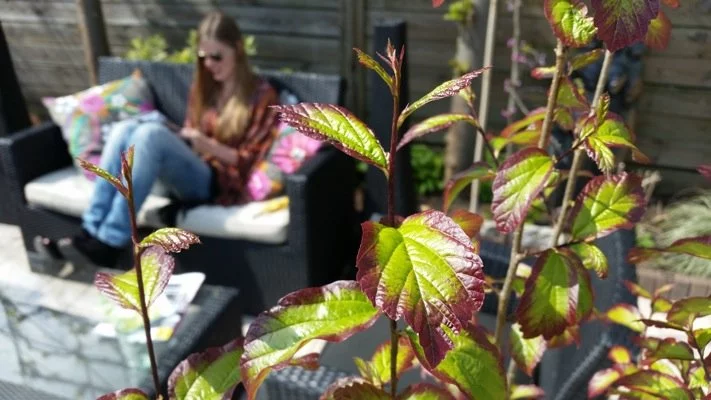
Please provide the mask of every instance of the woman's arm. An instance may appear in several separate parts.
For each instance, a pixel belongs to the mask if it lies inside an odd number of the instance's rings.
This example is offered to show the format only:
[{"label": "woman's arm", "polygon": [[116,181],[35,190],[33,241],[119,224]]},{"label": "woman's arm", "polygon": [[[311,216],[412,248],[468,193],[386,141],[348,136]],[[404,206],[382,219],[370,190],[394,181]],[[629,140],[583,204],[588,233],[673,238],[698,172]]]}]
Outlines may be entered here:
[{"label": "woman's arm", "polygon": [[237,165],[239,158],[238,152],[233,148],[223,144],[216,140],[205,135],[196,129],[190,128],[185,128],[181,130],[181,136],[189,140],[194,150],[203,155],[213,156],[218,160],[223,163],[231,165]]}]

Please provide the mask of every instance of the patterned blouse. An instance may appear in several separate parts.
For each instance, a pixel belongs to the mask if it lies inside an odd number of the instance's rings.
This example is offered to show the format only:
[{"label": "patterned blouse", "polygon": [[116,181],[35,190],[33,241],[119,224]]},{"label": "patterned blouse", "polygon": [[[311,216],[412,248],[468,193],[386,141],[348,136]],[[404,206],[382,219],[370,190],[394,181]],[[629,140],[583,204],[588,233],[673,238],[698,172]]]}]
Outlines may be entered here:
[{"label": "patterned blouse", "polygon": [[[279,98],[277,92],[266,80],[258,78],[259,82],[252,98],[251,118],[246,133],[226,142],[221,141],[221,143],[235,149],[238,155],[238,161],[236,165],[227,164],[212,156],[203,156],[203,158],[213,170],[213,184],[216,184],[214,202],[224,206],[248,203],[250,199],[246,192],[245,188],[253,169],[266,155],[278,135],[278,125],[277,114],[269,106],[278,104]],[[218,111],[214,108],[210,108],[203,113],[199,130],[209,137],[214,137],[218,118]],[[189,117],[195,94],[193,90],[191,90],[187,113]],[[193,127],[188,117],[185,122],[185,127]]]}]

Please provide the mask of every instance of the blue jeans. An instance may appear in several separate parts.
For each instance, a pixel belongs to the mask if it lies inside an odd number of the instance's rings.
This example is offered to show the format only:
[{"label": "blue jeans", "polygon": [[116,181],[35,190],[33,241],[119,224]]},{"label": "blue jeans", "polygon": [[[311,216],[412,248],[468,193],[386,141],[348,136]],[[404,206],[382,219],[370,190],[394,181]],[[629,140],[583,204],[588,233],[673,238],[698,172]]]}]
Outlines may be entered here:
[{"label": "blue jeans", "polygon": [[[133,185],[135,208],[138,213],[157,178],[180,199],[188,201],[207,201],[211,194],[211,169],[181,138],[160,122],[139,122],[132,119],[117,124],[110,133],[102,153],[100,167],[117,177],[121,169],[121,154],[134,145]],[[116,247],[124,247],[132,240],[127,202],[111,184],[97,177],[93,195],[89,207],[83,214],[83,228],[94,237],[107,244]]]}]

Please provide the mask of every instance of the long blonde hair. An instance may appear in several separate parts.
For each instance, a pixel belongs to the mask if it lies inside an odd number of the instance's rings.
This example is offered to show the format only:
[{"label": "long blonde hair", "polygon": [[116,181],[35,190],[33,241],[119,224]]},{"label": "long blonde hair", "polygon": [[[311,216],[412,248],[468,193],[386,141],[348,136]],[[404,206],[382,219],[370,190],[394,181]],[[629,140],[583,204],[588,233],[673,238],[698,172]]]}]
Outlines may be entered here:
[{"label": "long blonde hair", "polygon": [[[198,29],[198,44],[201,39],[218,41],[235,49],[234,92],[220,111],[214,136],[221,141],[226,142],[245,133],[250,121],[251,113],[250,99],[256,87],[256,78],[249,64],[244,48],[241,31],[234,20],[219,12],[212,12],[205,16]],[[189,118],[194,126],[201,126],[201,119],[204,111],[210,107],[219,86],[205,66],[198,57],[196,63],[194,81],[196,96]],[[242,43],[241,47],[236,45]]]}]

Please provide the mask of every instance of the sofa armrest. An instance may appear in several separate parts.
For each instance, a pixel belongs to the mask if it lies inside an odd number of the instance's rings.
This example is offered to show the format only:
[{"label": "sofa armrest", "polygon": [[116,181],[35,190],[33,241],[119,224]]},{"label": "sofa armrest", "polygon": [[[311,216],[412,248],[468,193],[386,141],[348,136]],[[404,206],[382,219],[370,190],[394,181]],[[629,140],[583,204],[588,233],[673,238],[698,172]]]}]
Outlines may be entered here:
[{"label": "sofa armrest", "polygon": [[25,204],[24,187],[27,183],[40,176],[72,164],[72,161],[60,129],[57,125],[49,122],[40,125],[31,127],[7,137],[0,138],[0,160],[8,191],[7,196],[12,205],[13,212],[20,212],[17,208]]},{"label": "sofa armrest", "polygon": [[354,204],[354,194],[356,183],[355,163],[351,158],[329,146],[324,148],[314,157],[307,162],[295,173],[286,177],[286,192],[289,198],[290,217],[288,239],[290,246],[303,255],[310,265],[311,277],[315,282],[321,282],[341,272],[333,269],[341,268],[346,258],[351,256],[353,234],[357,226]]}]

